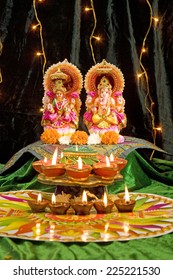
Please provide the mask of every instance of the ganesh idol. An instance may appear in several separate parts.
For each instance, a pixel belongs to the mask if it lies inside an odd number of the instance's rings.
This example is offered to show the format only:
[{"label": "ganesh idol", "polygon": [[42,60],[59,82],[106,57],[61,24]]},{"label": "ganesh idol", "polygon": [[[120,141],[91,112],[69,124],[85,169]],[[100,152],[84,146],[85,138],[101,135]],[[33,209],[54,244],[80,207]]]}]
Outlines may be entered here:
[{"label": "ganesh idol", "polygon": [[127,121],[125,111],[125,100],[122,93],[124,88],[124,78],[122,73],[119,68],[114,65],[109,63],[105,60],[101,61],[103,62],[97,64],[90,69],[87,73],[85,77],[85,89],[87,93],[87,96],[85,104],[86,106],[86,111],[84,115],[84,122],[87,127],[90,134],[97,133],[101,136],[107,131],[114,131],[119,134],[119,143],[124,142],[124,137],[119,133],[126,125]]},{"label": "ganesh idol", "polygon": [[80,94],[83,84],[83,80],[82,75],[76,66],[70,63],[66,60],[62,61],[49,67],[44,76],[44,83],[43,81],[45,92],[44,90],[43,105],[43,112],[42,119],[41,123],[45,130],[51,128],[56,129],[61,136],[71,136],[75,131],[78,127],[79,117],[81,105]]}]

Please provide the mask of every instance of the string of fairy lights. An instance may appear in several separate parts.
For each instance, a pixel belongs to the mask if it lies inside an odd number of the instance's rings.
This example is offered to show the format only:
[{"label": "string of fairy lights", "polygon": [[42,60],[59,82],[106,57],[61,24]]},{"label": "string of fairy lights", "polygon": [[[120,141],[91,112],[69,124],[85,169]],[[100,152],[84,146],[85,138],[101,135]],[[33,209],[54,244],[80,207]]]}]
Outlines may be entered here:
[{"label": "string of fairy lights", "polygon": [[[161,132],[162,131],[162,127],[160,126],[156,127],[155,122],[154,107],[155,103],[153,102],[151,94],[150,95],[149,78],[147,72],[142,62],[143,55],[146,54],[147,50],[146,43],[147,38],[154,22],[154,23],[156,27],[159,21],[159,18],[153,16],[153,12],[152,7],[149,1],[150,0],[146,0],[146,2],[149,8],[150,14],[149,25],[146,33],[143,40],[142,45],[142,46],[139,58],[140,66],[142,70],[142,72],[141,73],[137,73],[137,78],[140,79],[141,79],[144,74],[146,85],[146,93],[144,102],[146,110],[149,112],[151,119],[152,132],[153,144],[156,144],[156,140],[157,132]],[[150,159],[153,157],[155,150],[153,150],[151,154]],[[149,101],[149,106],[147,105],[148,103]]]},{"label": "string of fairy lights", "polygon": [[84,11],[85,9],[85,13],[86,12],[92,11],[93,17],[94,22],[93,27],[91,34],[89,38],[90,49],[91,49],[92,58],[95,64],[96,64],[96,61],[93,47],[92,42],[93,39],[97,40],[95,41],[100,41],[101,39],[101,37],[100,36],[96,36],[94,35],[97,24],[97,20],[93,1],[94,0],[90,0],[90,7],[85,7]]},{"label": "string of fairy lights", "polygon": [[[156,144],[156,140],[157,132],[162,132],[162,127],[160,126],[156,127],[155,124],[155,117],[153,107],[154,109],[154,103],[150,94],[149,79],[147,72],[142,62],[143,57],[144,55],[147,51],[147,43],[146,43],[148,35],[152,27],[153,22],[154,22],[156,27],[160,19],[157,17],[153,16],[153,12],[152,7],[149,1],[150,0],[146,0],[146,2],[149,8],[150,14],[149,25],[147,31],[145,35],[142,43],[142,47],[140,52],[139,59],[140,66],[142,71],[137,73],[137,79],[141,79],[143,75],[145,78],[146,85],[145,106],[146,109],[149,113],[151,118],[152,134],[153,140],[153,144]],[[43,76],[44,74],[47,61],[45,52],[43,36],[43,27],[41,21],[38,16],[37,9],[37,5],[40,3],[44,2],[46,0],[33,0],[33,6],[36,23],[32,26],[32,30],[39,30],[40,42],[41,46],[41,50],[38,50],[36,53],[37,56],[43,56],[42,70]],[[97,19],[95,10],[93,0],[89,0],[89,7],[85,7],[84,10],[86,12],[92,12],[93,20],[93,28],[90,35],[89,39],[89,43],[92,57],[94,63],[97,64],[96,60],[93,45],[93,39],[97,41],[101,41],[101,37],[95,35],[95,31],[97,26]],[[2,53],[3,46],[1,40],[0,38],[0,40],[0,56]],[[2,83],[2,79],[1,68],[0,71],[0,83]],[[150,157],[152,159],[154,153],[154,149]],[[149,106],[147,105],[149,102]]]},{"label": "string of fairy lights", "polygon": [[36,5],[37,3],[35,2],[44,2],[41,0],[33,0],[33,6],[34,10],[35,18],[37,22],[36,24],[32,25],[32,29],[35,30],[39,29],[40,39],[41,47],[41,51],[37,51],[36,54],[38,56],[42,56],[43,58],[43,63],[42,72],[44,76],[46,64],[47,61],[45,51],[43,37],[43,31],[42,33],[43,29],[42,24],[38,16],[37,9],[37,5]]}]

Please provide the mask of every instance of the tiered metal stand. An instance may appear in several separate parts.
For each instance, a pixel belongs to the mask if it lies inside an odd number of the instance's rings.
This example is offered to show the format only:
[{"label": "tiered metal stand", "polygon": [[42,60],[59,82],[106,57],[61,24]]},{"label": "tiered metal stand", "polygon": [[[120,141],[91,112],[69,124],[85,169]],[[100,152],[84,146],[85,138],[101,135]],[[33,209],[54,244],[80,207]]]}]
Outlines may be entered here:
[{"label": "tiered metal stand", "polygon": [[77,180],[73,180],[69,178],[67,174],[61,175],[63,176],[53,177],[46,177],[43,173],[39,173],[41,174],[38,174],[38,181],[41,183],[48,185],[54,186],[56,187],[55,192],[57,195],[59,186],[74,187],[79,187],[83,189],[89,189],[95,187],[101,187],[99,186],[105,187],[106,193],[107,191],[107,187],[112,184],[115,180],[120,180],[123,178],[121,174],[119,172],[115,177],[111,178],[107,179],[101,177],[93,174],[90,174],[87,180],[83,181]]}]

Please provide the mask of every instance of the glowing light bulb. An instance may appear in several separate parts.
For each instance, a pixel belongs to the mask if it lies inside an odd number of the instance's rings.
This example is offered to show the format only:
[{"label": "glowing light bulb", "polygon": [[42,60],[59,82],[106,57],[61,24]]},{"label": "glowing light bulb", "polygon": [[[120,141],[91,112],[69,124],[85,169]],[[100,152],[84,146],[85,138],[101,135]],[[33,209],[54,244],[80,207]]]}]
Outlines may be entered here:
[{"label": "glowing light bulb", "polygon": [[33,30],[37,30],[35,29],[40,25],[38,24],[34,25],[32,27]]},{"label": "glowing light bulb", "polygon": [[36,52],[36,55],[39,56],[43,55],[44,54],[40,52]]},{"label": "glowing light bulb", "polygon": [[137,78],[139,79],[143,76],[144,72],[142,73],[137,74]]},{"label": "glowing light bulb", "polygon": [[163,132],[162,131],[162,127],[154,127],[153,129],[157,131]]},{"label": "glowing light bulb", "polygon": [[156,24],[157,23],[159,22],[159,18],[155,17],[152,17],[152,18]]},{"label": "glowing light bulb", "polygon": [[146,53],[147,51],[147,49],[143,47],[141,51],[143,52],[141,53]]},{"label": "glowing light bulb", "polygon": [[97,36],[93,36],[91,37],[98,41],[102,40],[101,39],[101,37]]},{"label": "glowing light bulb", "polygon": [[85,7],[84,11],[85,10],[87,12],[91,10],[93,10],[93,9],[89,7]]}]

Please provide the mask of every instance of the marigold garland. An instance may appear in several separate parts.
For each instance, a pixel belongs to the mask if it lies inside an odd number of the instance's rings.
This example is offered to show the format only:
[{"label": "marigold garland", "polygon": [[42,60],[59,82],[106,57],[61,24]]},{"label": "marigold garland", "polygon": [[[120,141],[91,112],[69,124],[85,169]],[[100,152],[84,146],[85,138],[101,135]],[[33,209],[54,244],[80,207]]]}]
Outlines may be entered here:
[{"label": "marigold garland", "polygon": [[71,137],[71,143],[74,144],[79,145],[83,145],[87,144],[88,136],[88,134],[84,131],[75,131]]},{"label": "marigold garland", "polygon": [[47,129],[41,134],[40,138],[44,143],[49,144],[54,144],[58,143],[58,138],[59,140],[60,134],[56,131],[58,130],[52,129]]},{"label": "marigold garland", "polygon": [[114,131],[109,131],[105,132],[102,136],[102,139],[101,140],[103,144],[116,144],[118,143],[119,135],[119,134]]}]

